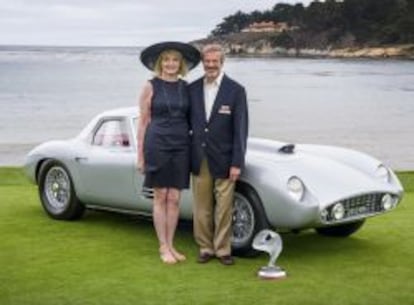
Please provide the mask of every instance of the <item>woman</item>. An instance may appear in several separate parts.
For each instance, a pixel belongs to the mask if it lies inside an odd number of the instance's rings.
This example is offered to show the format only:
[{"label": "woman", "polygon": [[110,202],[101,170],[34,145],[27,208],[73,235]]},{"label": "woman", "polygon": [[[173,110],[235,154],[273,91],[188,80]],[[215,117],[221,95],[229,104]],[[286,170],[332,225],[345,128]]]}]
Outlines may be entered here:
[{"label": "woman", "polygon": [[174,264],[187,258],[174,248],[173,241],[176,227],[178,222],[180,194],[181,190],[189,187],[190,156],[189,151],[189,103],[186,83],[180,77],[184,76],[187,71],[195,67],[200,60],[200,53],[192,45],[176,42],[163,42],[148,47],[141,54],[141,61],[149,69],[155,72],[155,77],[145,83],[140,98],[140,114],[138,124],[138,169],[145,174],[144,187],[154,188],[153,211],[153,220],[159,243],[160,258],[164,263]]}]

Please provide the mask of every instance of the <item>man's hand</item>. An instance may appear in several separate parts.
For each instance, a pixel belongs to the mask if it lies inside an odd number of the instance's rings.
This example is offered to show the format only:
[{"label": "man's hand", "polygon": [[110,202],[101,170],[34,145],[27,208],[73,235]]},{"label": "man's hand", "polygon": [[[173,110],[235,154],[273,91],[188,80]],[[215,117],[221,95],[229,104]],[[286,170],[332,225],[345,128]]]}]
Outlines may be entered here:
[{"label": "man's hand", "polygon": [[232,166],[233,167],[230,167],[229,179],[234,182],[239,178],[241,172],[240,168]]}]

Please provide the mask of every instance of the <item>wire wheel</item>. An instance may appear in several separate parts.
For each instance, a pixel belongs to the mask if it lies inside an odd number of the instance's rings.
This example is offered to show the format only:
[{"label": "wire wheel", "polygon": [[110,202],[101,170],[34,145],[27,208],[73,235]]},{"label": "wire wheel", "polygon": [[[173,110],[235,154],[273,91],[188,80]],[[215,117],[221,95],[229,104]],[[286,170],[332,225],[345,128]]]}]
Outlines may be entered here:
[{"label": "wire wheel", "polygon": [[251,205],[247,199],[242,195],[238,193],[235,193],[233,215],[233,220],[232,218],[233,226],[233,246],[237,248],[247,243],[251,238],[254,232],[255,224],[255,218],[254,211]]},{"label": "wire wheel", "polygon": [[64,210],[70,202],[70,193],[71,187],[69,178],[66,172],[63,168],[57,166],[53,166],[46,174],[45,187],[44,191],[47,199],[52,208],[58,211]]}]

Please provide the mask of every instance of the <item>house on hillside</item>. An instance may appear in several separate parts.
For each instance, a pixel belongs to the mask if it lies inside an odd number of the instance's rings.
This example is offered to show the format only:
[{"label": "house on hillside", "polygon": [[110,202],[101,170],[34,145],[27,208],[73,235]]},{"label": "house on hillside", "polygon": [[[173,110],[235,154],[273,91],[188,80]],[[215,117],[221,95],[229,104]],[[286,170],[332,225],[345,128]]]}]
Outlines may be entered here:
[{"label": "house on hillside", "polygon": [[280,33],[285,31],[292,30],[292,28],[290,28],[286,22],[261,21],[263,22],[254,22],[242,30],[242,32],[248,33],[249,32],[273,32]]}]

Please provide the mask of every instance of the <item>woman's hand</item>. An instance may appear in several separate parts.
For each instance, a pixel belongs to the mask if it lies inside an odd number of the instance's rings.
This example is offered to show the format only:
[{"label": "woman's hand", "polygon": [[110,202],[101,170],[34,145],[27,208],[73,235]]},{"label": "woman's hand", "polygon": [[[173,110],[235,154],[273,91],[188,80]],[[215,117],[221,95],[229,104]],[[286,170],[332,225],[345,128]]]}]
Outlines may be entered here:
[{"label": "woman's hand", "polygon": [[137,161],[137,170],[142,174],[146,173],[145,172],[145,164],[143,158],[139,158]]}]

